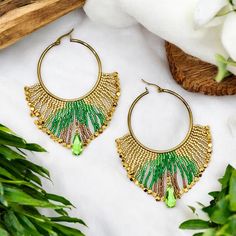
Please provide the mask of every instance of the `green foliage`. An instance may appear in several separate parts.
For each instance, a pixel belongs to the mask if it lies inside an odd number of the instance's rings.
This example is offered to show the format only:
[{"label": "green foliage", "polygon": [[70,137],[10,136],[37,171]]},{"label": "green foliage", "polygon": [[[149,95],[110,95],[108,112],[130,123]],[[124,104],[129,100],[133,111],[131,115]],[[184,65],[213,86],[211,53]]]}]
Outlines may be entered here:
[{"label": "green foliage", "polygon": [[[8,128],[0,124],[0,236],[82,236],[84,235],[80,230],[67,226],[61,224],[61,222],[85,224],[81,219],[73,218],[69,216],[66,210],[74,206],[66,199],[64,197],[48,193],[42,188],[41,180],[40,177],[50,179],[49,173],[46,169],[27,160],[27,156],[23,150],[30,150],[36,152],[45,152],[45,149],[36,144],[28,143],[23,139],[19,137]],[[55,217],[49,217],[41,214],[39,209],[49,209],[54,212]]]},{"label": "green foliage", "polygon": [[185,229],[204,230],[204,231],[193,235],[196,236],[200,235],[205,236],[236,236],[236,169],[229,165],[226,169],[224,176],[219,180],[221,187],[221,191],[210,192],[209,195],[214,198],[210,201],[210,206],[203,206],[202,209],[208,216],[209,220],[208,221],[204,221],[200,219],[194,219],[183,222],[180,226],[181,229]]},{"label": "green foliage", "polygon": [[236,61],[235,63],[232,59],[228,58],[230,59],[225,59],[222,55],[218,54],[215,56],[217,63],[218,72],[215,78],[216,82],[220,82],[225,78],[233,74],[227,70],[227,66],[229,65],[234,66],[236,66]]}]

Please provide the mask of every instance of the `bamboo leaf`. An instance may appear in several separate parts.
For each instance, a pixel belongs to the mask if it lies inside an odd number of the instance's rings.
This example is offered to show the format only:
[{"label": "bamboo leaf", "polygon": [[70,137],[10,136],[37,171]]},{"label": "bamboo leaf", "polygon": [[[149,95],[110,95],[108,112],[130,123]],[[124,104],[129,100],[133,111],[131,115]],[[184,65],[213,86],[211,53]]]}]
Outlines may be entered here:
[{"label": "bamboo leaf", "polygon": [[50,178],[50,175],[48,170],[47,169],[35,164],[30,162],[26,160],[18,160],[17,164],[18,163],[19,163],[23,165],[32,171],[38,174],[43,177],[48,178]]},{"label": "bamboo leaf", "polygon": [[53,217],[49,218],[52,220],[50,221],[61,222],[66,222],[75,223],[79,223],[85,226],[87,226],[84,221],[81,220],[81,219],[69,217],[67,216],[63,216],[59,217]]},{"label": "bamboo leaf", "polygon": [[0,178],[0,183],[3,183],[11,185],[19,185],[19,186],[23,185],[33,189],[37,191],[42,192],[43,190],[43,189],[32,183],[26,181],[18,180],[5,180]]},{"label": "bamboo leaf", "polygon": [[10,148],[6,146],[2,145],[0,145],[0,151],[1,155],[9,160],[18,159],[24,159],[27,157],[23,156]]},{"label": "bamboo leaf", "polygon": [[37,152],[46,152],[46,149],[42,148],[40,145],[33,143],[27,143],[24,148],[25,149]]},{"label": "bamboo leaf", "polygon": [[8,133],[4,132],[0,130],[0,145],[5,145],[12,146],[17,148],[21,148],[37,152],[45,152],[46,150],[39,145],[37,144],[32,143],[28,143],[23,139],[15,135]]},{"label": "bamboo leaf", "polygon": [[73,228],[72,228],[62,225],[54,223],[53,226],[55,228],[61,233],[65,235],[81,236],[85,236],[80,230]]},{"label": "bamboo leaf", "polygon": [[54,201],[59,202],[67,206],[73,206],[71,202],[65,198],[64,197],[53,194],[46,193],[48,194],[44,195],[49,199]]},{"label": "bamboo leaf", "polygon": [[10,233],[17,236],[26,236],[24,228],[22,226],[15,215],[13,211],[10,210],[4,214],[4,220],[7,228]]},{"label": "bamboo leaf", "polygon": [[5,169],[0,166],[0,176],[3,176],[9,179],[15,179],[15,177],[9,172]]},{"label": "bamboo leaf", "polygon": [[47,223],[37,222],[39,221],[34,221],[36,225],[44,230],[44,231],[48,232],[50,236],[60,236],[57,234],[58,233],[54,231],[51,224]]},{"label": "bamboo leaf", "polygon": [[24,148],[26,144],[26,141],[23,139],[17,136],[10,133],[7,133],[0,130],[0,144],[3,145],[7,145],[15,147]]},{"label": "bamboo leaf", "polygon": [[17,217],[21,224],[30,234],[30,236],[41,236],[41,235],[37,230],[37,229],[31,221],[25,216],[21,214],[16,214]]},{"label": "bamboo leaf", "polygon": [[21,190],[17,188],[9,187],[5,187],[5,197],[8,202],[18,203],[18,204],[30,206],[47,208],[58,209],[65,207],[62,205],[56,205],[51,203],[47,201],[40,200],[32,198],[32,197]]},{"label": "bamboo leaf", "polygon": [[[34,151],[46,151],[42,147],[36,144],[27,143],[26,141],[15,134],[8,128],[0,124],[0,236],[82,236],[83,234],[79,230],[59,224],[60,222],[75,223],[86,225],[81,219],[70,217],[65,209],[69,209],[69,206],[73,206],[72,203],[65,198],[54,194],[48,193],[41,187],[41,180],[39,176],[49,179],[49,174],[48,170],[27,160],[27,154],[22,151],[22,149],[26,149]],[[52,209],[58,215],[51,218],[40,213],[37,208]]]},{"label": "bamboo leaf", "polygon": [[15,134],[12,130],[5,126],[1,124],[0,125],[0,131],[6,132],[7,133],[14,134],[15,136]]}]

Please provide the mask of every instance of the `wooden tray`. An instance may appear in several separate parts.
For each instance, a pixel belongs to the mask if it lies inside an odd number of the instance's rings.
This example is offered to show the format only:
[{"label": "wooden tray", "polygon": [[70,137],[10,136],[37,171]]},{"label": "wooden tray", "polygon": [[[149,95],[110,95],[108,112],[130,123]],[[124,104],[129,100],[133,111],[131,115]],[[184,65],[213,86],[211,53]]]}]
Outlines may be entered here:
[{"label": "wooden tray", "polygon": [[192,92],[197,92],[202,93],[208,95],[215,95],[219,96],[226,95],[232,95],[236,94],[236,76],[231,76],[223,80],[222,82],[218,83],[214,80],[217,72],[217,67],[211,64],[202,61],[183,52],[181,49],[170,43],[166,42],[165,47],[166,47],[167,57],[169,62],[169,66],[174,79],[185,89]]},{"label": "wooden tray", "polygon": [[47,24],[71,11],[75,9],[83,6],[85,0],[0,0],[0,49],[8,46],[14,43],[21,38],[26,35]]}]

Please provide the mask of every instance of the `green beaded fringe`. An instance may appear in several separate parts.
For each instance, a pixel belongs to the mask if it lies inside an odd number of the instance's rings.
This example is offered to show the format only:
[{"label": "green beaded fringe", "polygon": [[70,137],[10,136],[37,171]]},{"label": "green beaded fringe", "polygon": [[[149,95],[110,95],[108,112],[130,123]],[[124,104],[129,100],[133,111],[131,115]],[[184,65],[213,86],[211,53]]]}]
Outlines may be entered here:
[{"label": "green beaded fringe", "polygon": [[145,163],[139,170],[135,178],[147,188],[152,189],[154,184],[168,173],[170,175],[174,175],[178,169],[180,173],[183,181],[184,186],[186,183],[186,179],[188,184],[191,184],[195,177],[199,175],[199,171],[195,162],[184,156],[178,156],[175,151],[171,152],[170,152],[158,154],[158,158],[154,160],[150,160]]},{"label": "green beaded fringe", "polygon": [[[135,177],[139,182],[141,184],[146,188],[151,190],[155,190],[155,188],[159,188],[159,194],[164,197],[164,185],[166,181],[167,185],[168,193],[165,194],[172,199],[178,197],[179,188],[177,176],[179,172],[182,179],[182,184],[184,188],[185,188],[193,182],[195,177],[199,176],[200,171],[196,163],[188,157],[182,156],[177,155],[175,151],[171,151],[173,152],[162,153],[158,155],[156,159],[147,161],[144,165],[140,168]],[[165,200],[168,206],[168,199]],[[169,194],[175,191],[172,195]]]},{"label": "green beaded fringe", "polygon": [[55,114],[51,114],[46,121],[45,124],[47,127],[54,135],[59,137],[61,135],[62,131],[66,131],[75,121],[84,126],[91,131],[89,126],[90,122],[93,128],[92,132],[97,132],[101,127],[104,123],[105,119],[105,117],[103,113],[100,109],[95,106],[90,104],[86,104],[83,100],[78,100],[80,101],[67,102],[64,108],[59,109]]}]

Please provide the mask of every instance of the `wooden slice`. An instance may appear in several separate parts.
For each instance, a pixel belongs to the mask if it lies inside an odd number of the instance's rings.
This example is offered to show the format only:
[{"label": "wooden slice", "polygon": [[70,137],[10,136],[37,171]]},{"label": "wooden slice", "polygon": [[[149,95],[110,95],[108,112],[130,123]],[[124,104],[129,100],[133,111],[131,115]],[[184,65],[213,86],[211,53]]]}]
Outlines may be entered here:
[{"label": "wooden slice", "polygon": [[217,66],[202,61],[197,58],[184,53],[181,49],[170,43],[166,42],[165,46],[170,69],[174,79],[185,89],[192,92],[197,92],[202,93],[208,95],[215,95],[219,96],[228,95],[232,95],[236,94],[236,76],[231,76],[225,79],[221,82],[217,83],[214,79],[217,73]]},{"label": "wooden slice", "polygon": [[85,0],[0,0],[0,49],[8,46],[14,43],[20,39],[24,36],[49,23],[58,18],[75,9],[83,6]]}]

